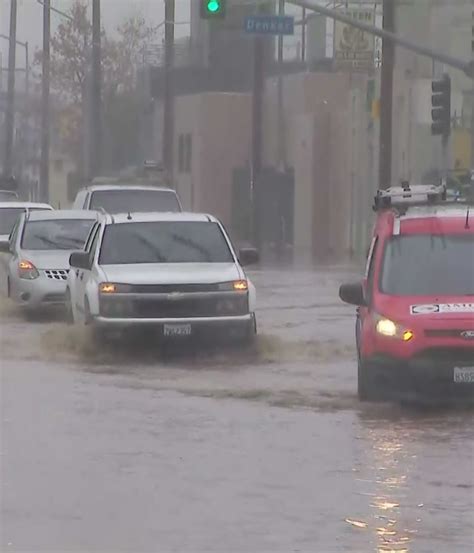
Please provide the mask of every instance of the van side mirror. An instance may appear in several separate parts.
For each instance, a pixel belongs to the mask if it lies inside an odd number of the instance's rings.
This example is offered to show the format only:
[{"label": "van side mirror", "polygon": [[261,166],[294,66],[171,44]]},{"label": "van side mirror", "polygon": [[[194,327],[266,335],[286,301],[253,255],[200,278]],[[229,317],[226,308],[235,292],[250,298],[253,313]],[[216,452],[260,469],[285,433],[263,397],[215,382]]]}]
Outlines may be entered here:
[{"label": "van side mirror", "polygon": [[259,253],[257,249],[253,248],[241,248],[239,252],[239,261],[242,266],[246,266],[258,263],[259,261]]},{"label": "van side mirror", "polygon": [[365,298],[363,283],[359,282],[358,283],[344,284],[340,286],[339,292],[339,296],[342,301],[346,303],[360,307],[368,305]]},{"label": "van side mirror", "polygon": [[70,256],[69,263],[72,268],[77,268],[87,270],[91,268],[89,260],[89,254],[86,252],[73,252]]}]

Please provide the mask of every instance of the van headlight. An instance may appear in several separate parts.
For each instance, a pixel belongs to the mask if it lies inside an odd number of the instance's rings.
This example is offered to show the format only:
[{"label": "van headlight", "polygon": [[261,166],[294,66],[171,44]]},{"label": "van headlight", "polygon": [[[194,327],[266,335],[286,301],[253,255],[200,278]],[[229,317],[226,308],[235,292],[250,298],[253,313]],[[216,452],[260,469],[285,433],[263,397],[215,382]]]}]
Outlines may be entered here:
[{"label": "van headlight", "polygon": [[397,338],[402,340],[406,342],[410,341],[414,336],[413,331],[389,319],[382,316],[376,316],[376,322],[375,327],[377,333],[383,336]]}]

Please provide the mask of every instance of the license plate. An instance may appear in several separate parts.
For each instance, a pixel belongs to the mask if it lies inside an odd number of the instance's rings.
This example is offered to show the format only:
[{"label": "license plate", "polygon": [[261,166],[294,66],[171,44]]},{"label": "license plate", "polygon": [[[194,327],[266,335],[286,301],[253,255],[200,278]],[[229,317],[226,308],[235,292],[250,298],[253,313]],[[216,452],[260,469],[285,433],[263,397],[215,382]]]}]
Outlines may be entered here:
[{"label": "license plate", "polygon": [[470,383],[474,384],[474,367],[454,367],[454,383]]},{"label": "license plate", "polygon": [[164,336],[170,337],[183,336],[190,336],[192,333],[192,329],[191,324],[164,324]]}]

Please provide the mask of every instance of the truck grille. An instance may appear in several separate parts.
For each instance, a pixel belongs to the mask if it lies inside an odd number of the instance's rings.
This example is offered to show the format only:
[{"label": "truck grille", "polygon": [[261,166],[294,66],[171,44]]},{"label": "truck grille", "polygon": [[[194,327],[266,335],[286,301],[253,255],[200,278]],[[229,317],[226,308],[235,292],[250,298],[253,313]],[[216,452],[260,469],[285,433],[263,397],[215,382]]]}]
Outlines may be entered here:
[{"label": "truck grille", "polygon": [[191,297],[176,299],[157,298],[153,299],[134,299],[106,297],[100,297],[100,312],[102,316],[110,318],[183,318],[238,316],[249,314],[247,294],[235,294],[235,298],[227,296],[220,298],[215,296],[208,298],[200,296],[195,298]]},{"label": "truck grille", "polygon": [[133,293],[169,294],[170,293],[189,293],[210,292],[219,291],[219,284],[167,284],[151,285],[147,284],[141,285],[132,285],[130,291]]}]

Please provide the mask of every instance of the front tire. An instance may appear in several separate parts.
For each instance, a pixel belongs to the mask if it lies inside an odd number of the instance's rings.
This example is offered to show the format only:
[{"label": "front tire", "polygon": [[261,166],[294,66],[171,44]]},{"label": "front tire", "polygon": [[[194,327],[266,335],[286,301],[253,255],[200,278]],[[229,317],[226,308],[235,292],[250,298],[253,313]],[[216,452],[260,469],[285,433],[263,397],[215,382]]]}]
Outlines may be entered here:
[{"label": "front tire", "polygon": [[75,322],[74,312],[72,302],[71,294],[69,289],[66,290],[65,309],[65,313],[66,321],[68,325],[73,325]]},{"label": "front tire", "polygon": [[374,368],[371,364],[365,362],[359,358],[358,363],[358,396],[360,401],[376,401],[381,399],[381,395],[377,387]]}]

